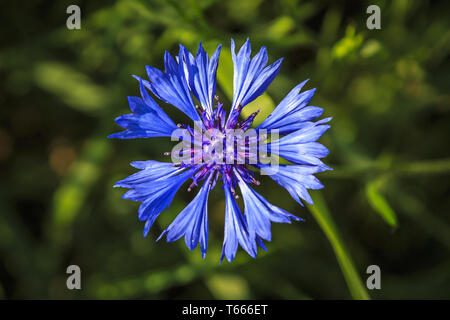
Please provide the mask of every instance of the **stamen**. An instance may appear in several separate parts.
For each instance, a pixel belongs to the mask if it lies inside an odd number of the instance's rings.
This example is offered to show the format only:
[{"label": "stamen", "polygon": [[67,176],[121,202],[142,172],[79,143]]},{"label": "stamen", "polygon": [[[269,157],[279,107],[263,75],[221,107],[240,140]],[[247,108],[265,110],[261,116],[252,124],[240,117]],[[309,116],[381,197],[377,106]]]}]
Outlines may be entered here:
[{"label": "stamen", "polygon": [[232,112],[229,116],[227,127],[230,128],[230,129],[235,127],[239,116],[243,107],[240,103]]},{"label": "stamen", "polygon": [[201,115],[203,114],[203,109],[197,105],[195,105],[195,107],[198,113]]},{"label": "stamen", "polygon": [[232,187],[230,187],[231,192],[235,199],[239,199],[239,198],[238,194],[237,194],[235,189]]},{"label": "stamen", "polygon": [[189,192],[192,191],[192,190],[196,185],[194,181],[193,183],[190,183],[192,184],[188,187],[187,191]]},{"label": "stamen", "polygon": [[209,182],[210,186],[214,185],[212,184],[214,183],[215,185],[215,181],[217,174],[218,176],[218,171],[215,167],[214,170],[214,172],[210,175],[212,175]]},{"label": "stamen", "polygon": [[254,119],[261,110],[262,109],[258,109],[258,110],[250,115],[245,121],[238,125],[238,127],[244,131],[248,130],[251,126],[253,123]]},{"label": "stamen", "polygon": [[254,178],[252,178],[252,183],[253,183],[258,186],[261,184],[260,181],[259,181]]}]

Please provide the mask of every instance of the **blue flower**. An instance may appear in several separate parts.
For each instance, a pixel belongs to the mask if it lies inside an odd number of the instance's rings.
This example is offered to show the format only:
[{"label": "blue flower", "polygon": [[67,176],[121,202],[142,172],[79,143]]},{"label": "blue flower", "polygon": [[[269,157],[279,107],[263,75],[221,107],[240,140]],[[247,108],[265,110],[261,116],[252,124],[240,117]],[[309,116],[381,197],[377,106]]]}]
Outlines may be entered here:
[{"label": "blue flower", "polygon": [[[270,203],[249,185],[260,185],[252,169],[258,169],[262,175],[267,175],[282,187],[302,206],[302,201],[313,204],[307,190],[324,188],[314,174],[331,169],[320,160],[328,155],[328,149],[316,141],[331,127],[327,124],[331,118],[314,121],[324,113],[322,108],[309,105],[316,89],[300,92],[306,81],[296,85],[261,124],[252,130],[252,124],[258,112],[253,113],[246,119],[239,121],[242,109],[263,93],[277,75],[281,66],[282,58],[269,65],[267,50],[264,46],[252,59],[249,39],[235,54],[235,42],[231,40],[231,52],[234,65],[233,100],[228,115],[216,94],[216,76],[221,44],[210,58],[201,43],[195,56],[181,44],[176,58],[166,51],[164,58],[164,72],[146,65],[148,80],[134,76],[139,82],[141,97],[128,97],[129,105],[132,113],[116,118],[116,122],[125,129],[108,137],[123,139],[159,137],[170,137],[183,140],[172,151],[164,154],[171,157],[172,162],[136,161],[130,164],[140,171],[118,182],[115,186],[129,189],[122,198],[141,202],[138,212],[139,221],[145,221],[144,238],[163,209],[168,209],[176,193],[190,179],[189,191],[199,186],[198,193],[161,234],[158,240],[165,236],[168,242],[184,237],[187,247],[192,250],[200,244],[201,255],[205,258],[208,242],[208,195],[220,179],[225,195],[225,231],[220,262],[225,258],[231,263],[240,245],[252,257],[256,257],[258,247],[267,250],[263,241],[271,241],[271,222],[288,223],[301,219]],[[155,97],[175,107],[184,113],[193,121],[195,125],[175,124],[150,95],[148,91]],[[242,195],[244,206],[243,213],[236,201],[239,197],[238,192]],[[287,160],[292,164],[278,165],[279,158]]]}]

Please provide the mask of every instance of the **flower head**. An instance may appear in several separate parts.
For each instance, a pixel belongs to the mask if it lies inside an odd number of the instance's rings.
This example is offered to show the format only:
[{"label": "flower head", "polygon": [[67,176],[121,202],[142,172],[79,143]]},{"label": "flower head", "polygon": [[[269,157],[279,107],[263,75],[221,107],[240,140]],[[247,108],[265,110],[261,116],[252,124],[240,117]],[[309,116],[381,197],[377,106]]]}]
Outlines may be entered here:
[{"label": "flower head", "polygon": [[[128,97],[131,113],[117,117],[116,122],[126,130],[109,136],[121,139],[163,137],[177,138],[182,140],[172,151],[165,154],[171,156],[171,162],[145,161],[135,161],[130,164],[140,171],[116,183],[116,187],[129,188],[122,198],[141,202],[138,213],[140,221],[145,221],[144,236],[148,234],[149,230],[160,213],[169,206],[180,187],[190,179],[188,191],[198,188],[198,193],[157,239],[166,236],[167,241],[174,241],[184,237],[187,247],[192,250],[200,244],[201,253],[205,258],[208,242],[208,194],[220,180],[225,196],[225,227],[221,262],[225,256],[230,263],[235,257],[239,244],[251,257],[256,257],[258,246],[266,250],[263,240],[271,241],[271,222],[288,223],[301,219],[270,203],[249,185],[260,185],[254,174],[254,169],[270,177],[286,190],[300,205],[302,200],[312,204],[307,189],[319,189],[324,187],[313,174],[331,169],[320,160],[328,154],[327,148],[315,141],[330,127],[327,123],[331,118],[315,121],[323,112],[322,108],[308,105],[316,89],[300,92],[306,81],[295,87],[259,126],[252,128],[253,121],[259,112],[252,113],[246,120],[238,121],[244,107],[263,93],[279,72],[282,58],[269,65],[267,51],[264,46],[252,59],[249,39],[235,54],[235,41],[231,40],[231,52],[234,65],[233,100],[228,114],[216,94],[216,76],[221,44],[210,58],[200,44],[195,58],[182,44],[175,59],[166,51],[164,58],[165,72],[147,65],[146,69],[149,80],[134,76],[139,82],[141,97]],[[148,93],[179,109],[193,121],[194,125],[175,124]],[[241,193],[244,207],[243,213],[236,201]],[[292,164],[278,165],[279,158],[287,159]]]}]

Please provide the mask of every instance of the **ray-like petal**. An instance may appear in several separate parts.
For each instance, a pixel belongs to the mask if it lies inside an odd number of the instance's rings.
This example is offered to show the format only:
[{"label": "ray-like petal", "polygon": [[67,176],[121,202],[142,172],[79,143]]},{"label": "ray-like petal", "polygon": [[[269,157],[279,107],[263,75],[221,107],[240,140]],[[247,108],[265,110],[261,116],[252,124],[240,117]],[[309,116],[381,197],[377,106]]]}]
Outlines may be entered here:
[{"label": "ray-like petal", "polygon": [[150,81],[143,80],[140,77],[134,76],[138,80],[143,82],[146,87],[157,97],[161,100],[174,106],[189,116],[192,120],[196,121],[200,119],[199,115],[195,108],[185,75],[185,64],[184,59],[180,59],[183,55],[181,47],[177,63],[171,55],[166,51],[164,59],[165,65],[165,73],[159,70],[150,66],[146,66],[146,70]]},{"label": "ray-like petal", "polygon": [[192,177],[197,168],[195,167],[188,169],[174,167],[172,163],[165,163],[154,161],[142,161],[138,162],[133,162],[132,165],[142,170],[116,183],[115,187],[122,187],[131,189],[123,195],[123,198],[142,202],[138,212],[140,221],[146,221],[144,229],[144,237],[146,236],[152,225],[160,213],[165,209],[169,207],[176,193],[186,180]]},{"label": "ray-like petal", "polygon": [[279,139],[268,144],[268,148],[271,153],[278,155],[283,158],[297,164],[316,165],[329,169],[320,159],[327,156],[329,152],[328,149],[321,144],[315,141],[320,138],[323,133],[331,127],[323,123],[327,122],[332,118],[328,118],[315,122],[309,122],[301,129],[293,132]]},{"label": "ray-like petal", "polygon": [[251,60],[251,48],[249,38],[240,49],[237,56],[235,52],[235,44],[233,38],[231,41],[231,50],[234,67],[233,88],[233,101],[230,113],[230,117],[236,108],[243,107],[255,99],[264,92],[278,73],[282,62],[282,58],[270,65],[266,66],[268,59],[267,51],[265,47],[262,47],[258,54],[256,54]]},{"label": "ray-like petal", "polygon": [[269,165],[258,165],[257,167],[263,172],[287,190],[293,199],[303,206],[303,205],[300,199],[302,199],[308,203],[313,204],[311,197],[308,193],[307,189],[312,189],[314,190],[323,188],[323,186],[317,178],[313,174],[325,171],[325,168],[318,166],[294,165],[280,165],[275,168]]},{"label": "ray-like petal", "polygon": [[205,258],[208,242],[208,216],[207,203],[209,192],[211,188],[210,180],[211,176],[205,182],[196,196],[161,234],[158,239],[159,240],[167,233],[167,242],[175,241],[184,236],[187,247],[191,250],[195,249],[200,241],[201,254],[203,258]]},{"label": "ray-like petal", "polygon": [[163,177],[170,177],[174,175],[183,171],[183,168],[175,167],[173,163],[167,162],[161,162],[153,160],[149,160],[147,161],[135,161],[131,163],[131,166],[141,170],[124,179],[117,182],[113,187],[133,188],[139,185],[153,181]]},{"label": "ray-like petal", "polygon": [[143,138],[169,136],[170,137],[173,131],[177,128],[175,124],[147,93],[141,84],[141,90],[142,98],[130,96],[128,99],[130,109],[133,113],[120,116],[115,119],[118,125],[128,130],[109,135],[109,138],[129,139],[136,138]]},{"label": "ray-like petal", "polygon": [[198,100],[204,110],[206,110],[209,115],[212,115],[213,109],[213,101],[216,89],[216,75],[220,53],[221,45],[218,46],[215,52],[210,59],[207,53],[203,48],[201,42],[195,58],[188,50],[181,46],[184,53],[185,62],[187,67],[185,70],[187,73],[186,77],[189,82],[189,86],[194,95]]},{"label": "ray-like petal", "polygon": [[[160,118],[165,122],[172,128],[176,127],[173,121],[162,109],[148,93],[146,89],[142,80],[140,80],[140,91],[142,99],[144,100],[147,106],[149,106],[152,111],[156,112],[159,117]],[[132,112],[136,113],[135,111]]]},{"label": "ray-like petal", "polygon": [[262,196],[255,191],[241,178],[237,172],[235,172],[237,177],[239,186],[243,197],[245,207],[244,211],[244,215],[246,218],[250,238],[256,240],[256,236],[271,242],[271,222],[286,223],[291,223],[291,220],[301,221],[302,219],[293,215],[282,209],[271,204]]},{"label": "ray-like petal", "polygon": [[248,230],[247,229],[247,223],[238,206],[231,192],[230,187],[226,184],[224,184],[224,188],[226,201],[225,216],[225,226],[223,246],[220,261],[221,263],[225,256],[229,262],[233,262],[239,244],[252,257],[256,257],[256,245],[254,240],[250,239]]},{"label": "ray-like petal", "polygon": [[312,98],[315,92],[315,88],[301,93],[300,92],[301,89],[308,80],[306,80],[295,87],[278,105],[274,110],[258,127],[258,129],[278,129],[280,134],[286,134],[303,128],[308,125],[308,122],[317,118],[323,113],[323,109],[315,106],[308,106],[308,104]]}]

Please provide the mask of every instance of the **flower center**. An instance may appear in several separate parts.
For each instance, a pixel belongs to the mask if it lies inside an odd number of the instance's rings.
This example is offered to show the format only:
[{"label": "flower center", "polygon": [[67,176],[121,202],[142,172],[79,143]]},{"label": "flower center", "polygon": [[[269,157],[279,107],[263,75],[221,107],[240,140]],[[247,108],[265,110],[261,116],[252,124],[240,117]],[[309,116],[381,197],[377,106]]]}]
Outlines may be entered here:
[{"label": "flower center", "polygon": [[[239,117],[242,107],[235,108],[228,117],[216,95],[217,104],[213,108],[212,112],[205,111],[198,107],[196,108],[202,120],[194,124],[194,128],[185,125],[179,124],[181,132],[177,132],[176,137],[182,137],[182,141],[170,152],[164,154],[172,156],[172,160],[177,166],[184,167],[198,166],[198,170],[193,177],[193,182],[187,191],[190,191],[201,180],[207,176],[220,174],[228,181],[230,186],[235,186],[235,174],[237,173],[249,183],[260,184],[255,179],[253,174],[245,165],[258,163],[259,158],[266,156],[260,154],[260,147],[267,138],[266,134],[260,135],[259,131],[251,128],[254,119],[260,110],[253,113],[244,121],[238,122]],[[209,179],[212,184],[213,179]]]}]

